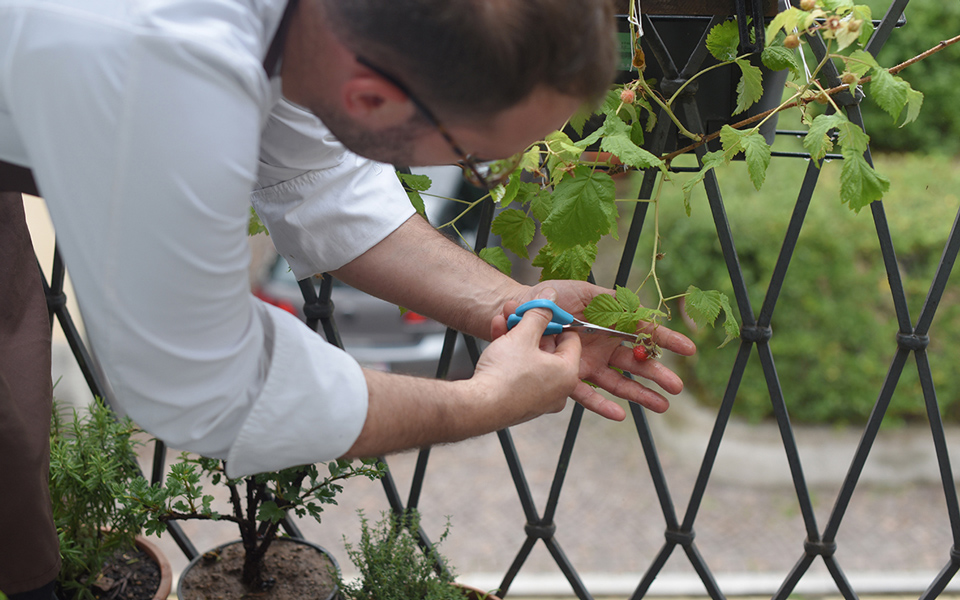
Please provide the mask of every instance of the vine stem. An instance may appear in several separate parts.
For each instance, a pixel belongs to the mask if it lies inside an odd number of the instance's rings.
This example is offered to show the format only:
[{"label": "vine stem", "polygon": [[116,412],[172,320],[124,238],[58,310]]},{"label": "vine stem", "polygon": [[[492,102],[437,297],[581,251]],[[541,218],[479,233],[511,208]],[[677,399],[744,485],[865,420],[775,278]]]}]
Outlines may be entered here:
[{"label": "vine stem", "polygon": [[[817,98],[801,98],[797,100],[760,113],[731,125],[735,129],[742,129],[774,114],[793,107],[806,105]],[[960,41],[960,35],[941,41],[935,46],[924,52],[887,70],[892,74],[897,74],[902,70]],[[701,140],[667,154],[662,159],[667,165],[676,157],[689,152],[717,138],[721,132],[717,131],[702,137]],[[828,97],[848,89],[852,85],[842,84],[823,91]],[[870,82],[873,78],[868,76],[860,79],[855,85],[859,85]]]},{"label": "vine stem", "polygon": [[670,108],[646,83],[642,78],[639,78],[640,87],[645,91],[646,95],[654,100],[665,112],[670,119],[677,127],[679,132],[686,137],[695,140],[701,140],[692,147],[696,147],[703,142],[702,136],[693,133],[687,130]]}]

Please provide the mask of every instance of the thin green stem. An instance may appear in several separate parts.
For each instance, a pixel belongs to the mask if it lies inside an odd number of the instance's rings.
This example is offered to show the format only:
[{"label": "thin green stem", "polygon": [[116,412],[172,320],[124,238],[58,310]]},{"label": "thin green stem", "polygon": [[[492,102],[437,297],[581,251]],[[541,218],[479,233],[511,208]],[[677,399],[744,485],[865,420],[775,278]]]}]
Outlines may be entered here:
[{"label": "thin green stem", "polygon": [[685,81],[677,90],[666,103],[668,107],[672,107],[673,103],[686,86],[702,75],[712,70],[722,67],[734,64],[738,60],[746,58],[750,55],[748,53],[733,60],[721,62],[706,68],[698,72]]},{"label": "thin green stem", "polygon": [[702,136],[691,132],[682,124],[669,106],[661,100],[659,96],[647,85],[642,78],[638,80],[641,88],[645,91],[646,95],[654,100],[665,112],[681,134],[696,142],[700,141]]}]

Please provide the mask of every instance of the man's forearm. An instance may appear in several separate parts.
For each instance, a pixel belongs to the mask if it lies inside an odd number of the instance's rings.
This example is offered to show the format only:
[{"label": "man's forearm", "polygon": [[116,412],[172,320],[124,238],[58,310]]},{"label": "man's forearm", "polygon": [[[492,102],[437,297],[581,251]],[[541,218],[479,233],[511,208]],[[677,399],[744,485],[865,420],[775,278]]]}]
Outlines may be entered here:
[{"label": "man's forearm", "polygon": [[552,316],[545,311],[533,310],[527,313],[519,325],[493,342],[482,355],[474,376],[468,380],[450,381],[410,377],[365,370],[369,401],[366,419],[361,433],[345,456],[356,457],[381,455],[401,450],[458,441],[521,423],[545,413],[560,410],[577,384],[581,345],[577,334],[563,334],[541,349],[542,332]]},{"label": "man's forearm", "polygon": [[505,299],[516,297],[524,287],[488,265],[472,253],[458,246],[439,233],[417,214],[381,242],[359,257],[333,273],[339,279],[357,288],[440,321],[457,329],[485,339],[490,338],[490,321],[501,309]]}]

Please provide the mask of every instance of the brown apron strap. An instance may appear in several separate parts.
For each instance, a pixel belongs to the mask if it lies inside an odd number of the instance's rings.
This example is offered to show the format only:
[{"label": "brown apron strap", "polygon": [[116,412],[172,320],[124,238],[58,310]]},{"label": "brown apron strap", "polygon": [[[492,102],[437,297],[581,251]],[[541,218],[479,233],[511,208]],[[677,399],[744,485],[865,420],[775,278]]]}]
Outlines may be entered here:
[{"label": "brown apron strap", "polygon": [[0,192],[20,192],[38,196],[39,192],[31,171],[27,168],[0,161]]}]

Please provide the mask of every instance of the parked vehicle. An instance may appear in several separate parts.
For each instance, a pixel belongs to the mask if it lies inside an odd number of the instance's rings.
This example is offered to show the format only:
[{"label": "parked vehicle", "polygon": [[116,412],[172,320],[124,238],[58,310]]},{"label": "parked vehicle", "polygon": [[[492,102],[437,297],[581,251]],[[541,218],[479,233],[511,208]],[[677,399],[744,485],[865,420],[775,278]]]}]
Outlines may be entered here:
[{"label": "parked vehicle", "polygon": [[[334,279],[331,298],[335,307],[334,318],[346,351],[364,366],[392,372],[431,377],[436,376],[447,328],[440,323],[411,311],[402,311],[397,306],[365,293]],[[304,301],[299,284],[284,258],[278,255],[254,284],[253,293],[262,300],[279,307],[305,320]],[[458,336],[447,379],[468,379],[473,374],[473,365],[462,336]],[[434,171],[429,173],[439,196],[454,197],[458,192],[460,176],[450,177],[450,172]],[[427,214],[439,218],[450,211],[445,205],[451,202],[432,197],[424,199],[428,202]],[[320,276],[314,278],[314,286],[319,292]]]}]

